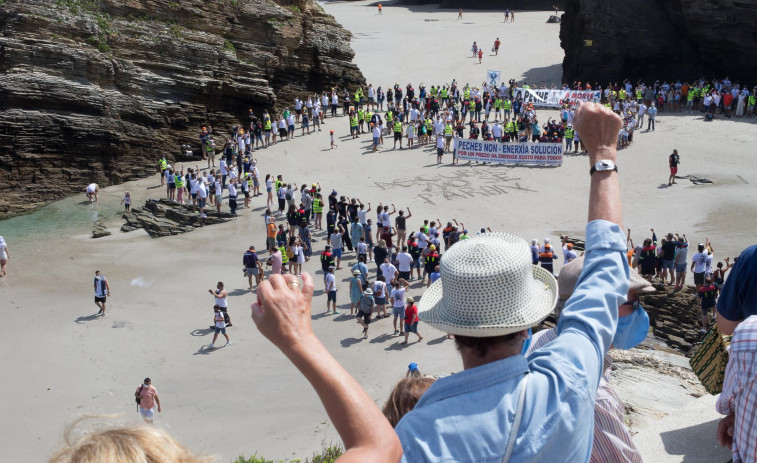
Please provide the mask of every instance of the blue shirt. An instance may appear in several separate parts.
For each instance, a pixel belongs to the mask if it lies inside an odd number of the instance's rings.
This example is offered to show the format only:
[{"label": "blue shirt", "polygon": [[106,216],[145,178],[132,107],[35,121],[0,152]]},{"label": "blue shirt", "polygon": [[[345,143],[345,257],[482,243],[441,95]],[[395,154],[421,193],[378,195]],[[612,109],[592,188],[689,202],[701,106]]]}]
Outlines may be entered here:
[{"label": "blue shirt", "polygon": [[443,462],[468,463],[501,462],[517,407],[519,388],[524,374],[530,372],[522,421],[511,462],[588,462],[591,454],[594,425],[595,396],[602,372],[603,358],[611,343],[617,324],[617,306],[624,302],[628,289],[629,269],[626,257],[625,237],[618,225],[605,221],[592,221],[586,227],[586,254],[583,271],[572,296],[566,304],[559,321],[557,339],[526,357],[519,354],[437,380],[421,398],[413,411],[404,416],[395,428],[405,452],[401,462]]},{"label": "blue shirt", "polygon": [[731,274],[722,287],[717,303],[717,310],[724,318],[730,321],[740,321],[757,314],[757,244],[742,251],[731,270]]}]

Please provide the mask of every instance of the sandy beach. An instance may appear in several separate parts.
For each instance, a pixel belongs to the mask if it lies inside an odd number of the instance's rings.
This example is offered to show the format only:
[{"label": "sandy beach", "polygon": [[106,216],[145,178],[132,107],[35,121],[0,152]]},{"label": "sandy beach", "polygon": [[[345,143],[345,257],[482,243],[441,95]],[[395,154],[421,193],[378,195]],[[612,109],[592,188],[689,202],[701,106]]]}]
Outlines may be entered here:
[{"label": "sandy beach", "polygon": [[[274,459],[306,457],[339,438],[313,390],[286,358],[257,332],[248,309],[254,298],[241,271],[243,253],[250,244],[263,249],[265,196],[256,197],[235,221],[168,238],[152,239],[142,231],[119,233],[122,221],[115,212],[125,190],[131,191],[134,207],[165,194],[155,176],[101,190],[99,205],[82,204],[84,194],[62,202],[78,220],[39,232],[25,231],[44,215],[0,222],[0,235],[6,235],[11,256],[7,277],[0,279],[0,311],[3,317],[0,356],[6,372],[0,376],[0,387],[8,397],[0,407],[6,419],[0,437],[1,461],[43,461],[60,445],[63,427],[81,414],[121,414],[122,421],[139,421],[132,394],[145,376],[151,377],[164,408],[155,421],[195,452],[217,455],[220,462],[255,453]],[[424,219],[463,222],[472,233],[485,226],[529,239],[549,237],[559,244],[559,234],[582,235],[586,221],[589,164],[586,156],[567,155],[562,166],[551,168],[467,164],[438,166],[432,149],[392,150],[390,139],[380,153],[370,153],[370,137],[350,138],[347,118],[327,119],[322,132],[302,136],[255,153],[261,174],[282,174],[285,181],[301,185],[319,181],[327,195],[332,189],[372,205],[371,218],[379,202],[412,209],[409,228],[416,229]],[[697,115],[660,113],[655,132],[638,131],[632,146],[618,154],[625,223],[638,243],[655,229],[660,239],[665,232],[685,233],[694,244],[710,237],[718,261],[754,243],[752,232],[757,218],[757,170],[752,147],[757,136],[755,119],[704,121]],[[559,25],[545,24],[549,12],[518,13],[515,23],[504,24],[502,12],[466,12],[461,22],[456,13],[431,6],[396,7],[385,4],[381,16],[371,2],[326,2],[323,7],[354,34],[355,61],[373,86],[440,84],[453,80],[481,84],[488,69],[501,70],[503,78],[560,84],[562,52],[559,46]],[[434,329],[421,325],[424,342],[401,347],[388,318],[371,325],[367,341],[349,313],[348,269],[337,271],[340,316],[324,315],[326,301],[317,257],[303,267],[315,276],[316,294],[313,300],[313,331],[380,407],[411,361],[425,372],[442,376],[462,369],[453,342]],[[226,284],[233,327],[229,329],[232,346],[210,351],[202,347],[210,342],[213,298],[206,292],[220,280]],[[112,285],[106,317],[96,318],[91,279],[99,268]],[[713,184],[695,185],[685,179],[667,188],[668,156],[675,147],[681,155],[679,174],[711,178]],[[93,240],[85,223],[101,207],[112,236]],[[504,43],[498,57],[485,53],[482,65],[469,56],[474,39],[488,51],[497,36]],[[314,252],[322,252],[325,233],[315,233]],[[338,149],[329,149],[329,129],[336,130]],[[556,111],[539,110],[539,121],[558,116]],[[422,296],[422,285],[414,281],[408,294]],[[679,454],[663,461],[695,461]],[[347,269],[355,262],[354,253],[347,253]]]}]

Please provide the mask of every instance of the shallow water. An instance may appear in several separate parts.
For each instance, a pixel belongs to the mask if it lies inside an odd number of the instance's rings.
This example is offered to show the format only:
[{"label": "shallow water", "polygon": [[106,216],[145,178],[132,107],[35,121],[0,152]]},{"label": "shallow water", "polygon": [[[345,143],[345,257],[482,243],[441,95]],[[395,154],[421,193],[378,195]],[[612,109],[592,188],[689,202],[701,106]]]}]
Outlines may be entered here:
[{"label": "shallow water", "polygon": [[0,236],[4,236],[8,244],[9,249],[22,251],[30,249],[42,240],[63,240],[74,235],[89,234],[95,221],[109,219],[122,213],[123,208],[118,201],[104,200],[106,195],[101,194],[98,202],[90,203],[82,194],[60,200],[45,206],[32,213],[23,215],[0,221]]}]

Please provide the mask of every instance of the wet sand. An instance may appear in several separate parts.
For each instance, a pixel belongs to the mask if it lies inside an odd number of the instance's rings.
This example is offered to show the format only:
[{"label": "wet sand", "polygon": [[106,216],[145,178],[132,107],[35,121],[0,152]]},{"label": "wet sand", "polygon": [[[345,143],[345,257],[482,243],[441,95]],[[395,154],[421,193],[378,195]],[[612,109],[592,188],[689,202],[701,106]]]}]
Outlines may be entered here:
[{"label": "wet sand", "polygon": [[[123,420],[138,420],[132,393],[146,375],[151,377],[164,406],[156,421],[195,452],[217,454],[220,462],[256,452],[271,459],[303,457],[338,438],[314,392],[288,361],[258,333],[248,315],[253,298],[241,273],[242,255],[250,244],[264,248],[263,211],[266,197],[256,197],[236,221],[168,238],[152,239],[140,231],[122,234],[118,217],[107,221],[115,235],[93,241],[85,234],[56,234],[48,239],[8,242],[11,254],[8,278],[0,279],[0,311],[4,320],[0,350],[6,373],[0,377],[0,387],[7,392],[2,408],[7,423],[0,439],[7,461],[41,461],[59,445],[63,426],[81,413],[123,414]],[[586,156],[567,156],[561,168],[517,167],[470,164],[436,166],[436,153],[429,149],[392,150],[388,137],[383,152],[372,154],[368,135],[351,141],[346,118],[327,119],[323,131],[255,153],[261,173],[280,174],[299,185],[319,181],[327,195],[332,188],[376,206],[380,202],[412,210],[409,227],[416,230],[424,218],[463,221],[472,233],[484,226],[530,238],[559,240],[559,234],[582,234],[586,220],[589,168]],[[655,231],[685,233],[694,244],[711,236],[717,259],[735,255],[753,241],[757,172],[749,148],[757,136],[757,126],[752,122],[719,119],[707,124],[697,116],[659,114],[656,132],[637,132],[635,143],[618,157],[626,223],[637,243]],[[504,78],[528,76],[559,81],[561,56],[557,25],[543,24],[549,12],[517,14],[515,24],[502,24],[502,13],[466,12],[463,21],[455,21],[456,13],[425,6],[405,8],[385,6],[382,17],[367,2],[327,3],[324,8],[354,33],[355,60],[373,85],[418,83],[481,82],[487,69],[502,69]],[[317,257],[304,265],[306,272],[317,273],[312,326],[322,341],[380,406],[413,360],[426,372],[442,376],[462,368],[453,344],[437,331],[421,324],[424,342],[401,348],[388,318],[370,326],[369,340],[362,340],[360,328],[350,316],[324,316],[325,301]],[[213,298],[206,292],[220,280],[226,283],[232,320],[231,347],[208,351],[202,347],[210,342]],[[157,175],[100,191],[101,201],[120,201],[123,190],[131,190],[134,207],[161,194]],[[95,318],[91,279],[99,268],[113,287],[106,318]],[[681,155],[680,173],[706,176],[716,183],[696,186],[684,180],[667,189],[667,157],[674,147]],[[512,39],[523,51],[484,57],[484,65],[474,63],[469,50],[473,39],[489,47],[498,34],[504,45]],[[338,272],[339,309],[349,314],[348,269]],[[336,130],[338,149],[329,150],[328,129]],[[314,247],[320,253],[326,236],[317,232]],[[416,282],[408,293],[416,298],[424,291]],[[539,111],[540,120],[557,116],[556,111]],[[76,205],[84,215],[91,213],[88,205]],[[355,254],[347,253],[350,267]]]}]

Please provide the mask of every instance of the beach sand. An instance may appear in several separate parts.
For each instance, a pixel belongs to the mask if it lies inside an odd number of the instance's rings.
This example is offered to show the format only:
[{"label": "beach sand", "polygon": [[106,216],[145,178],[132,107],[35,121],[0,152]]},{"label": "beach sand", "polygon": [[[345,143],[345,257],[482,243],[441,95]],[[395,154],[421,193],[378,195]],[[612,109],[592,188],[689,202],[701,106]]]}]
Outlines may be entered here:
[{"label": "beach sand", "polygon": [[[264,248],[263,197],[253,198],[253,211],[241,209],[238,220],[169,238],[151,239],[143,231],[121,234],[118,216],[106,220],[114,235],[93,241],[87,228],[66,228],[7,242],[11,252],[8,278],[0,279],[0,310],[4,321],[0,346],[4,373],[0,378],[0,388],[6,392],[1,411],[6,418],[0,440],[3,461],[42,461],[60,445],[63,426],[81,414],[122,414],[123,421],[139,421],[132,395],[145,376],[151,376],[164,408],[155,421],[195,452],[219,455],[219,462],[256,453],[271,458],[305,458],[325,444],[337,443],[339,438],[311,387],[284,356],[258,333],[248,314],[253,297],[242,274],[242,255],[250,244]],[[299,185],[320,181],[326,194],[331,190],[372,203],[373,211],[380,202],[412,210],[409,227],[416,230],[424,218],[463,221],[472,233],[484,226],[528,239],[549,237],[558,244],[560,234],[582,235],[586,220],[589,168],[586,156],[567,156],[561,168],[517,167],[471,164],[436,166],[435,153],[429,149],[391,150],[391,139],[379,154],[370,153],[369,135],[350,140],[347,118],[327,119],[323,132],[302,136],[255,153],[261,173],[280,174]],[[749,230],[755,225],[757,172],[749,147],[757,136],[757,126],[751,121],[719,119],[707,124],[698,116],[660,114],[655,132],[638,132],[634,145],[618,154],[625,224],[640,243],[654,226],[660,239],[666,231],[686,233],[692,243],[712,238],[716,259],[734,255],[754,241]],[[501,69],[505,77],[559,83],[561,54],[557,25],[545,24],[549,12],[519,13],[514,24],[502,24],[502,12],[465,12],[464,21],[455,21],[456,13],[429,7],[385,7],[382,17],[367,2],[327,3],[323,6],[354,34],[355,61],[375,86],[412,83],[481,82],[487,69]],[[457,352],[443,333],[421,324],[424,342],[401,348],[388,319],[371,325],[368,340],[361,340],[361,329],[349,315],[348,269],[337,272],[341,316],[323,315],[325,298],[317,256],[303,267],[315,276],[316,294],[313,300],[313,331],[380,406],[413,360],[425,372],[442,376],[461,369]],[[162,193],[157,176],[101,190],[99,205],[92,206],[68,199],[74,214],[88,216],[107,202],[119,202],[125,189],[131,191],[135,208]],[[207,291],[221,281],[226,283],[232,320],[230,347],[208,351],[213,300]],[[715,183],[697,186],[685,180],[667,189],[667,158],[674,147],[681,155],[680,173],[709,177]],[[112,285],[106,318],[96,318],[91,281],[99,268]],[[485,56],[482,66],[469,57],[473,39],[487,50],[498,35],[504,44],[498,57]],[[336,130],[338,149],[329,150],[328,129]],[[320,253],[326,236],[319,231],[313,248]],[[421,297],[424,289],[415,281],[408,294]],[[558,116],[556,111],[541,111],[540,120]],[[347,253],[349,267],[354,263],[354,254]]]}]

